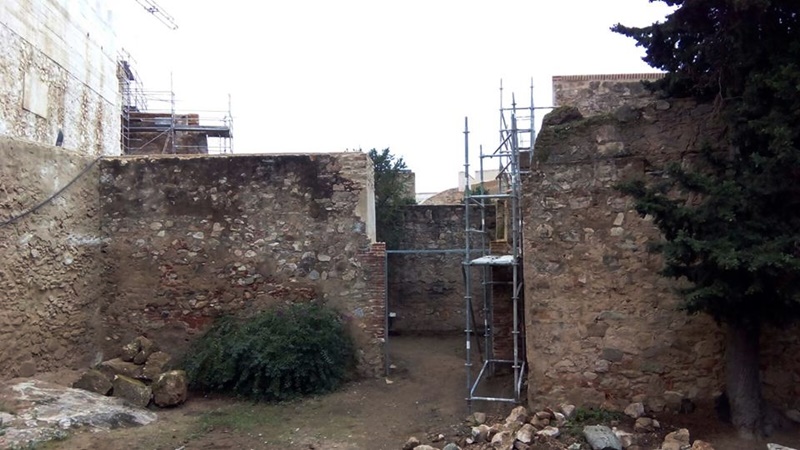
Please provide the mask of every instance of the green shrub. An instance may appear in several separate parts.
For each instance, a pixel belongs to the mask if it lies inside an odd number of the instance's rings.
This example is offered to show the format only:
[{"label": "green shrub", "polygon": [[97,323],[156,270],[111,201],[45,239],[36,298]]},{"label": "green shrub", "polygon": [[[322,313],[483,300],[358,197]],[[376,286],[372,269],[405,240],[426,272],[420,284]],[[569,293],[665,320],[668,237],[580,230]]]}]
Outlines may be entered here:
[{"label": "green shrub", "polygon": [[354,365],[354,352],[352,343],[341,320],[331,309],[313,303],[293,305],[264,312],[245,321],[229,317],[219,318],[207,333],[193,344],[184,363],[192,389],[233,393],[257,400],[285,400],[300,396],[329,392],[338,387]]}]

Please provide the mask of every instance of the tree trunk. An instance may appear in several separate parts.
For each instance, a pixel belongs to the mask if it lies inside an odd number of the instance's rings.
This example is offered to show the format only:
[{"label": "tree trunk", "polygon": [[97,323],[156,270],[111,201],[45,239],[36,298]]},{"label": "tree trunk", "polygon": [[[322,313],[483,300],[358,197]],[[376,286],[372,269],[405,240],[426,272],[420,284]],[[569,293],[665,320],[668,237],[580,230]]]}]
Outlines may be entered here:
[{"label": "tree trunk", "polygon": [[756,326],[751,326],[739,324],[729,324],[727,331],[726,364],[726,389],[730,404],[732,423],[743,437],[755,437],[763,434],[763,421],[761,387],[759,368],[759,350],[760,328]]}]

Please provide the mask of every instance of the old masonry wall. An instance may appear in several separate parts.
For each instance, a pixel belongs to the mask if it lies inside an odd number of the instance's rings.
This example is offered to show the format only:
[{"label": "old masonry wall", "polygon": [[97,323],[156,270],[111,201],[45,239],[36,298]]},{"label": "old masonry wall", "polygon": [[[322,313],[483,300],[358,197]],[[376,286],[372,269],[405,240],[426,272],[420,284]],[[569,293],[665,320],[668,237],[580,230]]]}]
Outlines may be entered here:
[{"label": "old masonry wall", "polygon": [[359,349],[359,364],[362,374],[373,375],[382,371],[385,322],[383,246],[374,244],[374,214],[369,206],[373,190],[371,161],[365,153],[342,154],[164,157],[123,157],[103,160],[100,166],[101,230],[107,238],[104,274],[105,300],[100,309],[106,336],[111,338],[106,349],[109,353],[138,334],[148,335],[180,352],[187,347],[192,338],[221,314],[249,314],[281,303],[320,300],[344,314]]},{"label": "old masonry wall", "polygon": [[[92,158],[62,149],[13,138],[0,137],[0,284],[0,335],[7,343],[0,351],[0,377],[26,376],[62,368],[81,368],[117,355],[123,345],[139,334],[147,335],[177,356],[221,314],[247,315],[272,306],[292,302],[321,301],[335,308],[344,318],[358,348],[359,371],[368,377],[384,373],[383,347],[385,339],[385,246],[374,241],[373,172],[369,156],[359,153],[335,154]],[[24,213],[52,196],[52,200],[30,214]]]},{"label": "old masonry wall", "polygon": [[[722,330],[706,315],[690,316],[678,309],[680,300],[674,293],[674,283],[660,276],[661,258],[647,247],[661,238],[650,217],[641,218],[633,208],[633,201],[613,188],[616,183],[629,177],[659,177],[659,169],[670,161],[689,162],[703,140],[715,140],[722,132],[710,118],[710,107],[685,101],[651,100],[646,106],[624,106],[614,112],[581,119],[555,120],[544,126],[537,141],[535,167],[523,180],[524,254],[527,350],[529,366],[528,393],[530,404],[543,405],[566,401],[586,405],[623,407],[632,400],[643,400],[649,409],[656,411],[675,407],[675,399],[707,400],[720,393],[724,385]],[[795,407],[800,391],[800,334],[796,330],[769,330],[761,353],[766,397],[782,405]]]}]

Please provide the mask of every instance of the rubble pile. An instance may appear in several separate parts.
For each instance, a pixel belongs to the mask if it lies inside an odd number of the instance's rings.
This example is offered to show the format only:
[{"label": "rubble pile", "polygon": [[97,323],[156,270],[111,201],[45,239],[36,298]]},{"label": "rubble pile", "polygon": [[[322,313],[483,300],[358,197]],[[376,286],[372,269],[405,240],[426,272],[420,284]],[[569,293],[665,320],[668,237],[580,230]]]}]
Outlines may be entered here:
[{"label": "rubble pile", "polygon": [[144,336],[140,336],[123,347],[120,357],[101,362],[94,368],[88,370],[74,383],[73,387],[101,394],[121,398],[134,405],[145,408],[152,403],[159,407],[172,407],[182,404],[186,400],[188,384],[186,373],[181,370],[169,370],[172,357],[167,353],[159,350],[154,342]]},{"label": "rubble pile", "polygon": [[504,420],[487,425],[485,413],[474,413],[468,420],[470,431],[468,436],[449,442],[441,435],[431,440],[433,445],[441,442],[442,447],[424,444],[412,436],[401,448],[405,450],[715,450],[709,443],[699,440],[691,441],[689,431],[685,429],[680,429],[664,435],[658,420],[645,416],[645,407],[640,403],[634,403],[625,408],[625,414],[635,421],[630,431],[623,430],[618,420],[611,420],[610,425],[577,423],[575,419],[576,406],[562,403],[558,408],[546,408],[532,413],[522,406],[515,407]]}]

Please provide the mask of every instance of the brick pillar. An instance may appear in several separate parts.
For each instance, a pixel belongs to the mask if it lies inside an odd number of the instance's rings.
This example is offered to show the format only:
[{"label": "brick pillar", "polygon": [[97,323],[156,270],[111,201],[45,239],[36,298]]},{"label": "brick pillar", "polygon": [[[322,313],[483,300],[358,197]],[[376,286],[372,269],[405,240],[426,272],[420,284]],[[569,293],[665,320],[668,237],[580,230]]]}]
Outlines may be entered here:
[{"label": "brick pillar", "polygon": [[[493,321],[492,325],[493,335],[493,354],[495,359],[513,359],[513,319],[512,290],[510,284],[494,284],[491,286],[493,303]],[[499,267],[493,266],[491,270],[491,280],[495,282],[512,282],[512,272],[509,267]],[[491,240],[490,245],[490,252],[494,255],[511,254],[511,248],[507,240]]]},{"label": "brick pillar", "polygon": [[[492,284],[493,313],[493,354],[495,359],[502,359],[509,360],[513,359],[513,315],[512,286],[509,284]],[[491,267],[492,282],[512,282],[512,269],[508,267]]]},{"label": "brick pillar", "polygon": [[366,376],[382,376],[384,372],[385,357],[384,350],[386,339],[386,248],[385,243],[373,243],[367,250],[359,253],[358,257],[361,263],[364,276],[365,284],[363,295],[364,307],[363,306],[364,316],[360,322],[361,332],[365,334],[369,341],[366,346],[361,347],[363,354],[359,356],[359,371]]}]

